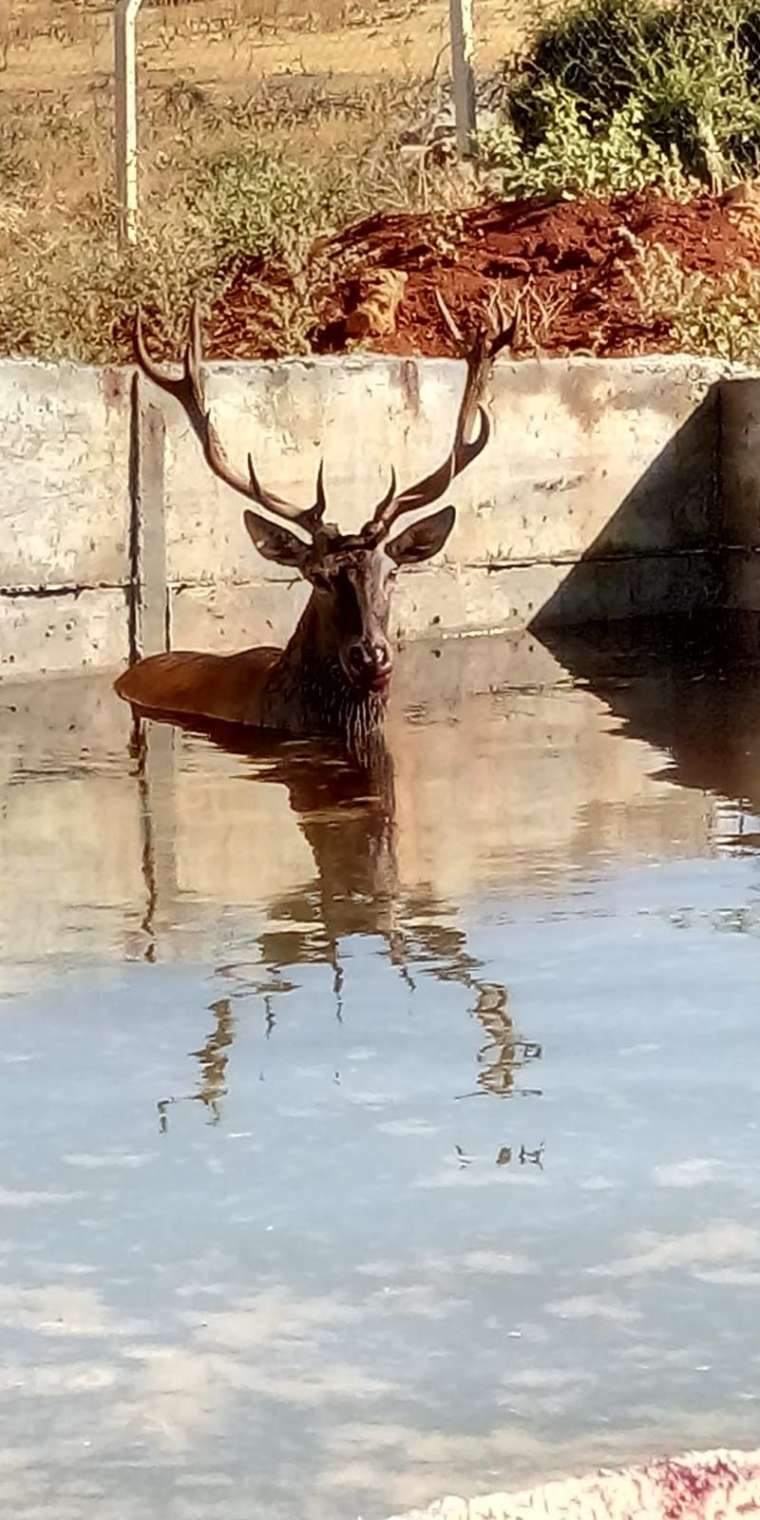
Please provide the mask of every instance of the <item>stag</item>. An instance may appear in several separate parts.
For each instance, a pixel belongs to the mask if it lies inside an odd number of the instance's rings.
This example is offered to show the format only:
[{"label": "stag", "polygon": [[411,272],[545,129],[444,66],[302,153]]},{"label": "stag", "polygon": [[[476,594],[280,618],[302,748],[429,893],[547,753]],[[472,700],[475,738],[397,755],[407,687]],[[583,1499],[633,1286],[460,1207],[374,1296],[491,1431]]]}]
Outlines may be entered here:
[{"label": "stag", "polygon": [[359,532],[347,535],[325,518],[326,502],[322,463],[319,468],[314,505],[302,509],[263,487],[249,454],[247,478],[229,463],[210,417],[203,388],[200,313],[194,303],[180,377],[157,365],[147,350],[139,310],[135,330],[136,355],[142,372],[182,404],[212,473],[269,515],[246,509],[244,523],[255,548],[266,559],[296,571],[311,587],[311,596],[286,648],[258,647],[228,655],[175,651],[142,658],[119,677],[115,689],[138,713],[206,719],[273,730],[297,736],[334,735],[353,748],[382,729],[394,659],[388,632],[392,582],[400,568],[425,562],[443,548],[456,518],[451,505],[413,521],[389,539],[389,532],[402,517],[437,502],[453,480],[484,450],[490,434],[489,418],[479,402],[485,377],[497,351],[509,341],[509,332],[490,316],[467,347],[441,300],[440,308],[462,347],[466,363],[466,379],[449,454],[435,470],[409,488],[398,492],[394,470],[388,491]]}]

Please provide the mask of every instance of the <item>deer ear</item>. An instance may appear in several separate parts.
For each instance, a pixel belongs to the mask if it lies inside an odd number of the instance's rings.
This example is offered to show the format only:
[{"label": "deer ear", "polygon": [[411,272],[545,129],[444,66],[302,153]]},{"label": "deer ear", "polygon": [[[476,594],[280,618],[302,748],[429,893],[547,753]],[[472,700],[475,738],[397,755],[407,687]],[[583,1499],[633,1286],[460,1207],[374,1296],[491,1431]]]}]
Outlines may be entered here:
[{"label": "deer ear", "polygon": [[385,551],[397,565],[413,564],[425,561],[441,550],[451,532],[455,519],[455,508],[447,507],[407,527],[385,546]]},{"label": "deer ear", "polygon": [[312,546],[286,529],[279,526],[247,509],[244,514],[244,520],[247,531],[255,547],[262,556],[283,566],[302,569]]}]

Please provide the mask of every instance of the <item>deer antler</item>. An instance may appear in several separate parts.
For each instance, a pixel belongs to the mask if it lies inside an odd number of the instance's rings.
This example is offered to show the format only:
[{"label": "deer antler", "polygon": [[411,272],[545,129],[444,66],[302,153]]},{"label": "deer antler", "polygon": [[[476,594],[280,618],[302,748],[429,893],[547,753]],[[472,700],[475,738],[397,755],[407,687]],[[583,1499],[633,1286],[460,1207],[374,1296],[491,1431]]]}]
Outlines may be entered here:
[{"label": "deer antler", "polygon": [[134,337],[137,360],[144,373],[157,385],[180,402],[201,444],[207,462],[212,471],[229,486],[273,515],[297,524],[312,535],[321,525],[326,506],[322,461],[318,470],[315,505],[302,509],[264,488],[258,480],[250,453],[248,457],[248,478],[236,471],[229,463],[207,407],[201,374],[202,356],[200,307],[194,300],[191,310],[188,341],[183,352],[181,377],[173,376],[152,359],[145,344],[141,308],[137,309]]},{"label": "deer antler", "polygon": [[[457,418],[451,452],[439,467],[412,486],[397,495],[393,470],[390,490],[376,508],[373,516],[361,530],[361,538],[370,546],[382,541],[401,515],[431,504],[444,493],[454,478],[482,452],[490,436],[490,421],[479,400],[487,374],[498,352],[512,341],[516,319],[507,322],[497,300],[490,302],[487,321],[479,326],[469,347],[465,346],[462,334],[440,293],[436,291],[436,299],[444,321],[466,361],[467,375]],[[476,415],[480,424],[476,438],[467,441]]]}]

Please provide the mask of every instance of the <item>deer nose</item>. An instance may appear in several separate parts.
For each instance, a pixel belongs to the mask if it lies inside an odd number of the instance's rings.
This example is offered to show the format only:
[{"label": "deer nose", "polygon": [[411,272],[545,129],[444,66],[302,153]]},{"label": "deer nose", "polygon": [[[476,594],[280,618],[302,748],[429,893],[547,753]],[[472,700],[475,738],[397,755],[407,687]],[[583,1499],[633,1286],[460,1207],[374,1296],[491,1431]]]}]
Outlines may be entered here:
[{"label": "deer nose", "polygon": [[347,660],[351,674],[357,678],[370,684],[382,684],[390,674],[391,662],[390,648],[385,642],[362,640],[351,644],[347,652]]}]

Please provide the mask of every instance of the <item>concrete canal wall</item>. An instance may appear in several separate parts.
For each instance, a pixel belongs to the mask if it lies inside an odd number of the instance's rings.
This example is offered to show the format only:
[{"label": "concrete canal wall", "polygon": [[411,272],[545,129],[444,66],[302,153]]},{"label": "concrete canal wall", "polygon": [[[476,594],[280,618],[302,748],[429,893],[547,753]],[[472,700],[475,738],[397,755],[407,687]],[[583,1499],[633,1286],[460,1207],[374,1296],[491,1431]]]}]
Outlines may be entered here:
[{"label": "concrete canal wall", "polygon": [[[760,607],[760,381],[730,375],[718,362],[665,357],[633,360],[553,360],[498,363],[487,399],[494,431],[487,449],[446,495],[458,508],[457,525],[443,556],[401,577],[394,600],[395,631],[402,637],[500,630],[726,605]],[[0,679],[121,664],[131,652],[173,647],[231,648],[286,639],[306,590],[256,555],[242,526],[243,501],[212,478],[180,408],[128,369],[90,368],[0,360],[0,452],[3,486],[0,502]],[[359,525],[387,484],[391,462],[406,483],[439,462],[449,445],[464,372],[461,363],[358,357],[263,364],[215,364],[208,368],[209,397],[226,450],[242,465],[249,449],[267,485],[306,504],[312,500],[319,455],[324,451],[330,515],[348,529]]]}]

